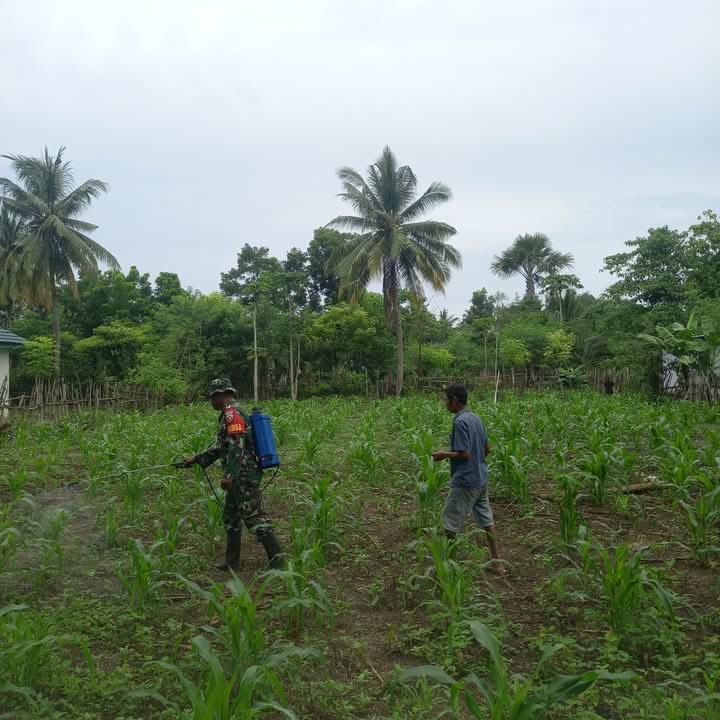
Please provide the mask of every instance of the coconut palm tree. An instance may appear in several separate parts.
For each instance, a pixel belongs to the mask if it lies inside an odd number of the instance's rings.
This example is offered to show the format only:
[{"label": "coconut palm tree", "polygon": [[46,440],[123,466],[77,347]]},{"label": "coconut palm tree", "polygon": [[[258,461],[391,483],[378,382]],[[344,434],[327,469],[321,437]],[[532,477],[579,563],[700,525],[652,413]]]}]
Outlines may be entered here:
[{"label": "coconut palm tree", "polygon": [[21,284],[18,263],[20,255],[20,240],[22,236],[22,221],[14,215],[5,204],[0,203],[0,305],[10,306],[19,299]]},{"label": "coconut palm tree", "polygon": [[552,249],[549,238],[540,232],[534,234],[523,234],[516,237],[512,245],[501,254],[495,257],[491,267],[492,271],[499,276],[508,278],[518,274],[524,278],[526,284],[525,299],[536,298],[536,285],[544,274],[552,273],[568,267],[572,267],[574,260],[573,255],[561,253]]},{"label": "coconut palm tree", "polygon": [[388,327],[394,330],[397,341],[397,374],[395,388],[397,396],[402,392],[404,370],[403,339],[399,293],[404,287],[412,297],[424,297],[423,282],[428,282],[436,291],[443,291],[453,269],[461,266],[461,254],[446,241],[457,232],[455,228],[443,222],[420,219],[429,211],[450,199],[450,189],[442,183],[434,182],[418,198],[416,178],[410,166],[400,166],[389,147],[385,147],[380,158],[368,168],[367,180],[355,169],[346,167],[337,171],[344,191],[339,195],[351,205],[356,214],[335,217],[327,226],[358,233],[330,258],[329,266],[340,279],[341,292],[350,294],[352,300],[357,300],[360,294],[372,280],[382,280],[385,320]]},{"label": "coconut palm tree", "polygon": [[56,346],[56,372],[60,372],[60,318],[57,298],[59,285],[65,284],[77,293],[75,273],[93,271],[102,263],[114,269],[119,268],[119,263],[112,254],[88,236],[97,226],[77,218],[94,199],[107,190],[106,183],[92,178],[72,189],[73,179],[70,164],[62,161],[65,148],[61,147],[55,157],[51,156],[46,148],[42,157],[36,158],[17,155],[3,155],[10,161],[18,182],[0,176],[0,200],[22,224],[22,232],[18,247],[17,267],[24,281],[22,292],[23,298],[32,304],[41,305],[52,311]]}]

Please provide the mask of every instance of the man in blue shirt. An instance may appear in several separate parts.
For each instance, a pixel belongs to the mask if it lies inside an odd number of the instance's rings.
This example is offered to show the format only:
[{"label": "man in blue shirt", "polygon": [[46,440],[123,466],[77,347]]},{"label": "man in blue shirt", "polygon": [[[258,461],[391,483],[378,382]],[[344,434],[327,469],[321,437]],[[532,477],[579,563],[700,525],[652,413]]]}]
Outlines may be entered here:
[{"label": "man in blue shirt", "polygon": [[448,539],[453,540],[461,529],[468,514],[472,513],[475,523],[486,532],[488,546],[492,560],[492,570],[504,576],[505,568],[499,561],[493,516],[488,497],[488,473],[486,457],[491,451],[486,431],[479,417],[467,409],[467,390],[464,385],[452,384],[446,388],[446,407],[454,416],[450,443],[451,451],[436,451],[432,456],[435,461],[450,460],[451,466],[450,490],[442,514],[442,519]]}]

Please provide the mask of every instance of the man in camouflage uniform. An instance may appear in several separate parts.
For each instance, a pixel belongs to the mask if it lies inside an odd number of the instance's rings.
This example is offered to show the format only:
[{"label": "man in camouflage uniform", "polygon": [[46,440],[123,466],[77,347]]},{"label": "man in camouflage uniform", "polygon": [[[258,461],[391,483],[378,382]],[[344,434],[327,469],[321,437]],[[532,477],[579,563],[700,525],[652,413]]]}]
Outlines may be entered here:
[{"label": "man in camouflage uniform", "polygon": [[242,527],[243,523],[264,547],[272,568],[283,568],[283,563],[280,546],[263,507],[260,485],[262,473],[257,461],[250,418],[235,400],[236,392],[229,379],[223,378],[211,381],[209,389],[209,398],[214,408],[220,412],[217,442],[211,449],[185,459],[182,463],[186,468],[196,463],[204,468],[221,459],[224,475],[221,484],[226,493],[223,515],[227,536],[225,563],[216,567],[222,571],[237,570],[239,566]]}]

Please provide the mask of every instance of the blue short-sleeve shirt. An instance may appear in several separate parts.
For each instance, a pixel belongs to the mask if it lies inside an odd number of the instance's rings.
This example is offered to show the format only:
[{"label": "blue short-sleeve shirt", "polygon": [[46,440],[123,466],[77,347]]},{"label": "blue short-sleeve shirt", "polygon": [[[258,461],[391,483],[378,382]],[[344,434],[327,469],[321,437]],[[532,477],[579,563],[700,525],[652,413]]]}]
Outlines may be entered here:
[{"label": "blue short-sleeve shirt", "polygon": [[482,488],[487,484],[488,472],[485,453],[488,438],[483,423],[479,417],[467,409],[463,409],[454,416],[450,445],[452,451],[467,451],[470,455],[470,459],[466,461],[458,460],[451,460],[451,487]]}]

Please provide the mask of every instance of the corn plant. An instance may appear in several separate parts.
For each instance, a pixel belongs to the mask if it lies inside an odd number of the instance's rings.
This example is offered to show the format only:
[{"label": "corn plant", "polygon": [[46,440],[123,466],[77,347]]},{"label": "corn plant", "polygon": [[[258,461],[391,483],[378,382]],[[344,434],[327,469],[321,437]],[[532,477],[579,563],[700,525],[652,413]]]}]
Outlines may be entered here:
[{"label": "corn plant", "polygon": [[214,584],[209,591],[201,588],[195,583],[184,578],[180,578],[192,592],[206,602],[211,621],[215,616],[221,621],[219,626],[209,625],[202,628],[219,641],[231,659],[231,667],[236,668],[248,668],[252,666],[259,666],[267,668],[278,668],[292,658],[305,657],[313,653],[288,643],[274,643],[268,646],[263,625],[258,615],[257,604],[261,602],[269,582],[266,578],[256,590],[254,599],[247,588],[237,576],[233,576],[225,585]]},{"label": "corn plant", "polygon": [[323,565],[327,558],[328,549],[334,548],[341,550],[341,546],[337,540],[337,523],[338,489],[331,472],[319,477],[310,485],[311,497],[305,501],[308,511],[306,518],[306,523],[309,528],[313,544],[317,549],[316,555]]},{"label": "corn plant", "polygon": [[15,501],[23,494],[25,486],[28,482],[29,479],[27,470],[20,468],[22,469],[12,470],[7,473],[6,480],[11,502]]},{"label": "corn plant", "polygon": [[[665,587],[641,566],[642,549],[633,550],[628,545],[622,545],[610,550],[598,545],[596,549],[595,560],[588,562],[586,570],[595,578],[589,578],[591,582],[598,581],[602,610],[611,629],[621,643],[628,644],[635,638],[656,634],[666,627],[668,622],[674,622],[674,604],[673,597]],[[650,612],[652,607],[659,612],[660,618]]]},{"label": "corn plant", "polygon": [[334,613],[327,594],[323,587],[312,577],[323,562],[323,552],[313,534],[311,528],[294,526],[292,531],[286,570],[269,570],[265,575],[274,584],[280,583],[284,590],[284,598],[273,602],[273,608],[276,613],[285,616],[287,627],[292,633],[303,630],[307,613],[314,621],[322,617],[331,628],[334,623]]},{"label": "corn plant", "polygon": [[156,590],[162,583],[154,579],[157,569],[157,562],[151,551],[147,551],[141,540],[135,539],[129,543],[130,563],[127,572],[120,572],[119,577],[131,597],[132,602],[136,607],[141,608],[150,600]]},{"label": "corn plant", "polygon": [[159,568],[164,572],[168,571],[174,559],[178,554],[178,548],[182,535],[181,530],[187,519],[184,517],[179,518],[174,514],[170,514],[167,522],[167,526],[163,527],[158,521],[155,521],[155,541],[152,547],[152,551],[158,550],[158,558]]},{"label": "corn plant", "polygon": [[491,456],[493,471],[497,470],[499,474],[499,482],[505,491],[522,506],[527,505],[530,494],[529,477],[528,473],[529,463],[520,438],[514,437],[507,442],[500,443],[495,447]]},{"label": "corn plant", "polygon": [[557,483],[556,496],[559,509],[560,535],[562,543],[567,546],[573,546],[578,538],[578,533],[583,519],[577,508],[577,501],[580,489],[580,483],[575,476],[568,474],[563,474],[558,479]]},{"label": "corn plant", "polygon": [[712,490],[700,493],[694,503],[681,501],[681,505],[685,512],[685,516],[689,538],[689,547],[693,557],[698,563],[704,566],[708,566],[712,556],[720,553],[720,544],[717,538],[720,521],[720,486]]},{"label": "corn plant", "polygon": [[385,461],[378,449],[374,440],[364,433],[354,440],[350,448],[349,455],[351,466],[355,474],[359,475],[364,481],[371,485],[376,484],[381,478],[383,474]]},{"label": "corn plant", "polygon": [[[71,634],[54,634],[50,625],[41,615],[31,614],[27,605],[8,605],[0,609],[0,675],[3,684],[0,684],[0,694],[4,683],[18,691],[33,691],[47,675],[51,664],[51,658],[58,648],[71,645],[81,650],[89,667],[93,668],[92,656],[87,646],[79,636]],[[27,697],[27,692],[20,692],[18,695]]]},{"label": "corn plant", "polygon": [[607,499],[611,468],[615,459],[615,453],[611,450],[605,447],[600,447],[584,455],[579,462],[579,466],[585,477],[588,479],[590,487],[590,493],[594,501],[599,505],[604,505]]},{"label": "corn plant", "polygon": [[57,508],[44,513],[39,522],[34,523],[38,533],[38,541],[41,551],[41,570],[43,578],[53,571],[62,571],[64,564],[64,548],[62,538],[65,529],[70,519],[68,512],[61,508]]},{"label": "corn plant", "polygon": [[[287,699],[272,665],[258,665],[236,667],[230,672],[226,671],[220,659],[204,636],[196,636],[191,641],[194,649],[205,664],[205,668],[198,682],[185,675],[176,665],[162,661],[152,663],[173,673],[179,680],[190,706],[190,714],[182,716],[197,720],[252,720],[266,713],[275,712],[293,720],[296,716],[287,706]],[[169,699],[158,692],[149,690],[142,690],[131,693],[134,698],[153,698],[183,713],[185,709],[173,699]]]},{"label": "corn plant", "polygon": [[425,455],[419,458],[420,468],[414,478],[414,483],[417,501],[417,509],[415,522],[417,529],[423,529],[433,525],[439,508],[439,498],[448,480],[447,465],[434,462],[430,456]]},{"label": "corn plant", "polygon": [[206,555],[211,556],[215,553],[219,539],[224,534],[223,508],[219,505],[213,497],[205,496],[195,501],[194,505],[200,506],[200,519],[193,515],[191,521],[193,529],[193,533],[200,541],[203,551]]},{"label": "corn plant", "polygon": [[511,676],[501,652],[500,644],[488,627],[477,621],[470,621],[468,625],[474,638],[489,654],[488,678],[480,678],[476,673],[471,673],[461,680],[456,680],[438,666],[421,666],[404,671],[400,676],[400,681],[405,682],[419,678],[427,678],[447,688],[449,702],[452,710],[459,718],[461,699],[471,717],[480,720],[529,720],[542,717],[546,711],[553,707],[567,702],[589,689],[598,682],[611,682],[634,679],[635,675],[630,672],[615,674],[595,670],[576,675],[559,676],[544,684],[539,683],[538,676],[542,666],[555,649],[551,648],[528,680]]},{"label": "corn plant", "polygon": [[429,600],[422,604],[429,607],[435,617],[443,621],[447,629],[448,648],[452,650],[457,643],[459,628],[469,609],[472,584],[472,575],[453,557],[454,545],[444,535],[434,534],[423,538],[416,543],[416,550],[420,556],[427,554],[432,563],[422,574],[415,574],[410,579],[411,585],[430,584],[434,596]]},{"label": "corn plant", "polygon": [[0,510],[0,573],[7,567],[14,556],[21,537],[20,529],[14,525],[12,520],[9,518],[10,506],[6,506],[5,512]]},{"label": "corn plant", "polygon": [[307,463],[311,465],[314,461],[320,448],[322,441],[322,434],[320,429],[316,427],[311,427],[305,434],[303,438],[303,442],[304,458]]},{"label": "corn plant", "polygon": [[121,479],[123,490],[123,498],[126,509],[129,516],[134,517],[139,507],[142,497],[142,478],[141,473],[131,473],[126,475]]}]

